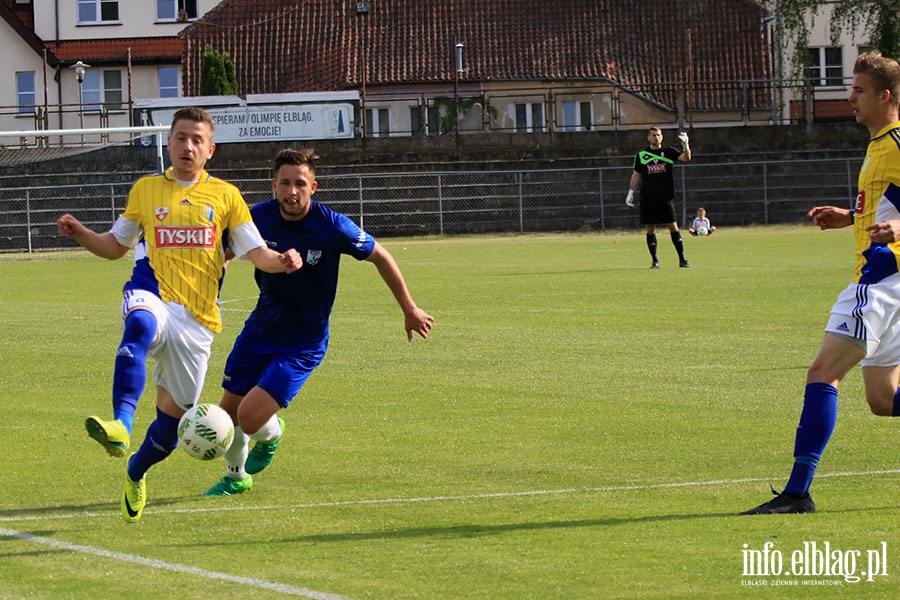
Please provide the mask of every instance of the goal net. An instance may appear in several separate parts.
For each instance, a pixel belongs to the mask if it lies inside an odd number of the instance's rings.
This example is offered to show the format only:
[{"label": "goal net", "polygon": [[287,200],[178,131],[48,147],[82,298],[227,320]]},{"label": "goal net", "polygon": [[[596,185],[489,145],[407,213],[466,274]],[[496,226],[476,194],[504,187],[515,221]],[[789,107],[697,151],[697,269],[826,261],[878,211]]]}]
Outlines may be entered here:
[{"label": "goal net", "polygon": [[166,164],[162,137],[168,130],[168,126],[129,127],[61,130],[9,131],[0,133],[0,253],[9,258],[22,258],[41,251],[75,251],[81,248],[75,242],[57,235],[56,220],[63,213],[71,213],[92,230],[105,232],[124,209],[128,193],[134,181],[141,176],[162,171]]}]

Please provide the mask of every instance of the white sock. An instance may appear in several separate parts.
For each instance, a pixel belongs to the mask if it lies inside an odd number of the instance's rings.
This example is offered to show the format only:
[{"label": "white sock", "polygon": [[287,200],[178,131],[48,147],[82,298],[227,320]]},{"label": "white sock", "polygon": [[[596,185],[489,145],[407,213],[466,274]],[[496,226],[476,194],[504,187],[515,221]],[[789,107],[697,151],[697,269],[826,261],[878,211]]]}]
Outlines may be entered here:
[{"label": "white sock", "polygon": [[248,476],[245,470],[245,463],[249,452],[248,447],[250,438],[245,434],[239,426],[234,427],[234,438],[231,446],[224,456],[225,461],[227,465],[227,476],[236,479],[242,479]]},{"label": "white sock", "polygon": [[282,434],[282,430],[276,414],[274,414],[257,432],[250,434],[250,438],[257,441],[270,442],[277,440]]}]

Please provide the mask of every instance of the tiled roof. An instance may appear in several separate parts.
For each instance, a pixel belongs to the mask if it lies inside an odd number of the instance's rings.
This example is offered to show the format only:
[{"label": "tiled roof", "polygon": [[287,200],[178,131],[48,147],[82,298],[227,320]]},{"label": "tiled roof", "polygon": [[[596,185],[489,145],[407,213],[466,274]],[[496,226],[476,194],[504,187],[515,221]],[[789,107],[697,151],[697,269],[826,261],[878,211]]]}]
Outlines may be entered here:
[{"label": "tiled roof", "polygon": [[123,65],[127,63],[128,48],[131,48],[131,59],[133,64],[148,63],[179,63],[181,59],[182,43],[177,37],[157,37],[149,38],[87,40],[76,40],[53,42],[47,42],[46,46],[53,52],[60,61],[67,62],[80,60],[93,65],[112,64]]},{"label": "tiled roof", "polygon": [[535,81],[610,80],[634,89],[650,84],[684,82],[754,80],[770,79],[770,62],[763,17],[767,10],[751,0],[561,0],[371,0],[369,15],[356,15],[356,0],[225,0],[179,34],[185,43],[183,77],[187,96],[199,93],[200,60],[206,44],[230,54],[235,63],[241,94],[327,91],[361,87],[361,46],[366,44],[367,86],[453,82],[455,75],[455,43],[464,43],[466,81]]}]

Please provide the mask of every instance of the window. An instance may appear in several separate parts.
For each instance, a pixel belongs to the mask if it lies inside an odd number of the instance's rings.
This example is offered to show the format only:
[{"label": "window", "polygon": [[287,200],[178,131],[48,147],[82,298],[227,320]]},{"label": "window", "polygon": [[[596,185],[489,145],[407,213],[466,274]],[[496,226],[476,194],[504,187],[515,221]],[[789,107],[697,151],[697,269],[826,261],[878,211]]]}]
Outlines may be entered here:
[{"label": "window", "polygon": [[565,101],[563,104],[563,131],[590,131],[592,127],[592,103],[588,101]]},{"label": "window", "polygon": [[808,55],[805,68],[806,78],[810,80],[815,87],[839,87],[844,85],[842,47],[825,47],[823,48],[808,48]]},{"label": "window", "polygon": [[119,22],[119,15],[118,0],[78,0],[78,20],[79,24],[84,24],[108,22]]},{"label": "window", "polygon": [[110,70],[108,71],[103,71],[104,89],[104,100],[107,104],[107,110],[123,110],[122,104],[123,100],[122,77],[121,71],[117,70]]},{"label": "window", "polygon": [[515,105],[515,131],[529,133],[540,132],[544,131],[544,108],[542,103],[521,103]]},{"label": "window", "polygon": [[160,67],[158,70],[159,84],[159,98],[176,98],[180,96],[179,71],[179,67]]},{"label": "window", "polygon": [[197,0],[156,0],[157,21],[184,21],[195,20],[199,17],[198,12]]},{"label": "window", "polygon": [[36,102],[35,81],[35,72],[16,72],[16,85],[18,109],[18,114],[34,114],[36,110],[35,106]]},{"label": "window", "polygon": [[366,135],[372,137],[388,137],[390,134],[389,109],[384,108],[378,109],[366,109]]},{"label": "window", "polygon": [[427,110],[427,129],[428,135],[440,135],[443,133],[440,128],[441,118],[441,107],[438,105],[433,103],[428,105]]},{"label": "window", "polygon": [[113,110],[122,110],[123,93],[121,72],[117,70],[100,71],[96,70],[86,70],[81,92],[82,96],[83,110],[87,112],[99,112],[104,109],[108,111]]},{"label": "window", "polygon": [[425,133],[423,116],[423,112],[421,106],[415,105],[417,106],[409,106],[410,112],[411,135],[416,136],[421,136]]}]

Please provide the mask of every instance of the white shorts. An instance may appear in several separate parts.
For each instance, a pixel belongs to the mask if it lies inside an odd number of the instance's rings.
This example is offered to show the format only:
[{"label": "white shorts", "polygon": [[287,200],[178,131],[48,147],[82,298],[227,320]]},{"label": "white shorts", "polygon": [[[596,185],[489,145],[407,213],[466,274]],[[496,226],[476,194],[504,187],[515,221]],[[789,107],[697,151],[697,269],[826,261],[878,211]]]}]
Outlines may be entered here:
[{"label": "white shorts", "polygon": [[145,308],[151,311],[157,319],[158,329],[156,337],[147,354],[155,360],[154,376],[155,384],[170,392],[177,405],[186,411],[198,402],[205,379],[214,335],[212,331],[201,325],[185,307],[175,302],[164,303],[157,295],[144,290],[131,290],[125,292],[122,305],[122,321],[135,308]]},{"label": "white shorts", "polygon": [[860,284],[852,283],[844,290],[840,294],[832,309],[825,331],[842,337],[860,341],[860,346],[866,349],[866,357],[860,362],[860,366],[881,366],[886,367],[900,365],[900,272],[874,284]]}]

